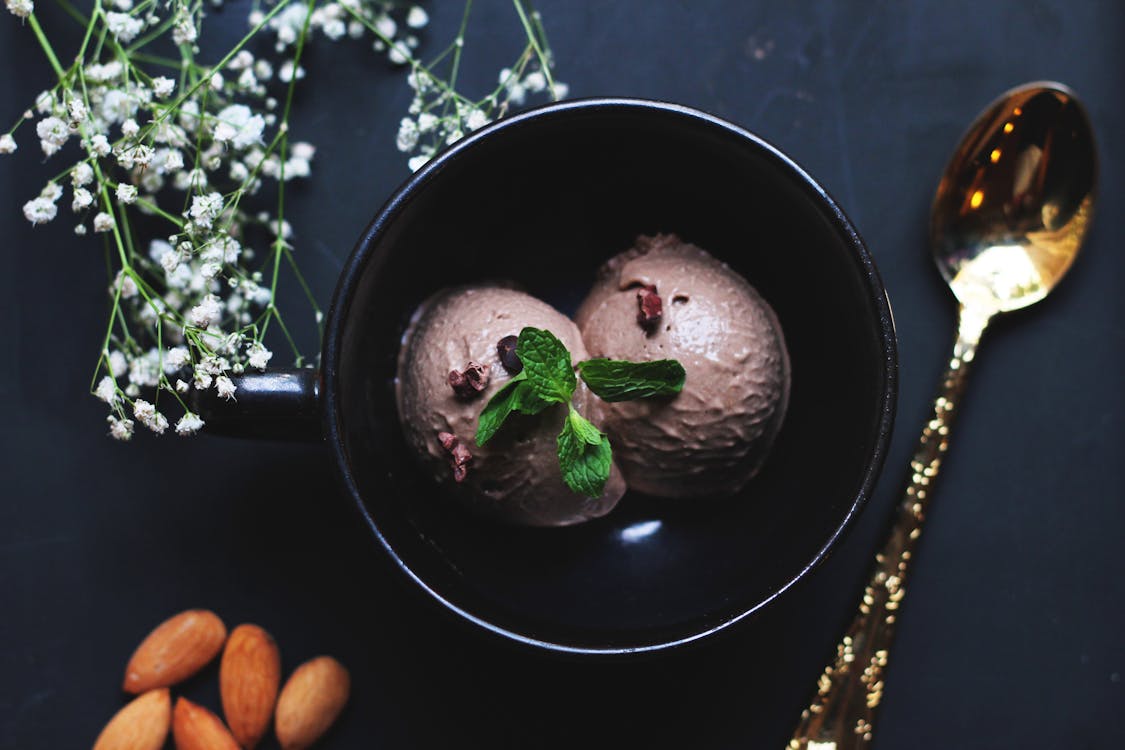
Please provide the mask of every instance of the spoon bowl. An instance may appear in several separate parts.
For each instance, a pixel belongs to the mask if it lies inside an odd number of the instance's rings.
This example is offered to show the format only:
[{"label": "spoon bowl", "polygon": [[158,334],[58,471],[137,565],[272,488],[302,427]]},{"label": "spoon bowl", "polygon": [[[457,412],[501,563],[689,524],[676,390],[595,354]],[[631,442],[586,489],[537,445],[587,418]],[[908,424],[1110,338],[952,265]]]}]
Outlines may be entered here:
[{"label": "spoon bowl", "polygon": [[1073,92],[1060,84],[1046,82],[1023,85],[1004,94],[973,122],[953,155],[938,187],[932,209],[931,246],[938,267],[960,303],[996,313],[1025,307],[1044,298],[1068,270],[1086,236],[1093,211],[1096,168],[1093,135],[1087,115]]}]

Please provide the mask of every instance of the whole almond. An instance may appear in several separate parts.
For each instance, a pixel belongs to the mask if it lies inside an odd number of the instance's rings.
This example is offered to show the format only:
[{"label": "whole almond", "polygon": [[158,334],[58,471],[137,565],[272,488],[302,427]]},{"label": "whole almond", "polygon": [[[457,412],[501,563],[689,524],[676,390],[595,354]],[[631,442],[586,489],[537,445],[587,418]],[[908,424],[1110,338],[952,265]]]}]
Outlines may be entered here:
[{"label": "whole almond", "polygon": [[177,750],[239,750],[239,746],[222,721],[211,711],[180,696],[176,703],[172,723],[173,737]]},{"label": "whole almond", "polygon": [[234,629],[227,640],[220,665],[219,682],[223,711],[232,734],[241,746],[250,750],[256,746],[269,728],[280,687],[281,671],[280,655],[276,643],[267,631],[253,624],[243,624]]},{"label": "whole almond", "polygon": [[102,730],[94,744],[93,750],[160,750],[164,745],[170,727],[172,714],[170,695],[168,688],[162,688],[149,691],[137,697],[118,711]]},{"label": "whole almond", "polygon": [[207,610],[188,610],[172,617],[156,627],[137,648],[126,667],[123,688],[128,693],[141,693],[155,688],[172,686],[195,674],[214,658],[221,649],[226,637],[226,628],[218,616]]},{"label": "whole almond", "polygon": [[282,690],[277,703],[275,729],[282,750],[303,750],[309,747],[325,733],[341,712],[348,699],[350,688],[350,678],[347,670],[334,658],[327,656],[320,656],[302,664],[292,674]]}]

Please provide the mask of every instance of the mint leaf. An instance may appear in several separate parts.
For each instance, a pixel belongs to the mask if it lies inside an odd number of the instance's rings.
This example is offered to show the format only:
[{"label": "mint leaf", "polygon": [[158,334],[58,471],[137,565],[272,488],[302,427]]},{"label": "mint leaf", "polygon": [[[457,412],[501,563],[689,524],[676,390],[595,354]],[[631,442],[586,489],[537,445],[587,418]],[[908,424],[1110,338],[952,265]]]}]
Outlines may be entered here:
[{"label": "mint leaf", "polygon": [[573,492],[595,498],[601,495],[610,473],[612,456],[609,440],[603,433],[571,407],[562,431],[557,440],[559,462],[563,479]]},{"label": "mint leaf", "polygon": [[677,394],[682,390],[686,376],[684,369],[678,360],[668,359],[645,362],[633,362],[601,358],[582,361],[578,366],[583,379],[592,391],[605,401],[614,402]]},{"label": "mint leaf", "polygon": [[478,446],[483,445],[493,437],[511,413],[537,414],[551,404],[539,398],[527,381],[524,374],[520,373],[496,392],[482,411],[478,419],[478,426],[475,439]]},{"label": "mint leaf", "polygon": [[518,338],[516,353],[523,365],[522,374],[526,376],[529,385],[540,399],[554,403],[569,403],[577,384],[569,352],[559,339],[548,331],[525,326],[521,331]]}]

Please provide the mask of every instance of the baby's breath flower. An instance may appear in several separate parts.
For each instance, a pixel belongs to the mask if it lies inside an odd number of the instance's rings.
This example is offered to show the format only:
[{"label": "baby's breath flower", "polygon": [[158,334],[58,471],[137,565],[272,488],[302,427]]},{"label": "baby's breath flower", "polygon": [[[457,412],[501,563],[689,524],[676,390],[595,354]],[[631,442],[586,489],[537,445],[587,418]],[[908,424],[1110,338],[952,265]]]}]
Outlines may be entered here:
[{"label": "baby's breath flower", "polygon": [[177,371],[191,363],[190,353],[186,347],[180,346],[168,350],[164,359],[165,368],[169,369],[173,372]]},{"label": "baby's breath flower", "polygon": [[104,64],[95,63],[87,66],[84,73],[87,82],[98,83],[106,83],[114,80],[121,76],[124,70],[122,65],[117,59]]},{"label": "baby's breath flower", "polygon": [[94,200],[93,195],[84,188],[80,187],[74,189],[73,193],[72,210],[77,213],[87,208],[93,204]]},{"label": "baby's breath flower", "polygon": [[111,89],[105,93],[100,106],[100,115],[109,123],[122,122],[133,115],[137,110],[138,104],[135,98],[124,89]]},{"label": "baby's breath flower", "polygon": [[49,116],[37,122],[36,132],[41,142],[41,147],[45,156],[50,156],[57,152],[68,140],[70,133],[67,124],[57,117]]},{"label": "baby's breath flower", "polygon": [[422,7],[415,5],[410,8],[406,17],[406,23],[410,28],[417,29],[425,27],[429,20],[428,14]]},{"label": "baby's breath flower", "polygon": [[410,118],[403,118],[400,123],[396,143],[399,150],[404,152],[408,152],[414,149],[418,142],[419,136],[419,127],[417,122]]},{"label": "baby's breath flower", "polygon": [[175,430],[178,435],[185,436],[197,433],[206,423],[197,415],[188,411],[176,424]]},{"label": "baby's breath flower", "polygon": [[86,162],[79,162],[71,171],[72,184],[76,187],[84,186],[93,181],[94,175],[92,167]]},{"label": "baby's breath flower", "polygon": [[164,160],[163,167],[166,171],[173,172],[184,168],[184,159],[181,151],[174,149],[169,149],[166,154]]},{"label": "baby's breath flower", "polygon": [[155,407],[150,403],[142,399],[137,399],[134,403],[133,413],[135,418],[143,422],[150,420],[155,413]]},{"label": "baby's breath flower", "polygon": [[16,142],[11,134],[2,134],[0,137],[0,154],[10,154],[15,152],[18,147]]},{"label": "baby's breath flower", "polygon": [[393,63],[397,65],[401,65],[406,63],[411,58],[407,47],[402,44],[393,44],[388,54],[388,59]]},{"label": "baby's breath flower", "polygon": [[[124,271],[119,271],[113,287],[114,291],[120,288],[120,296],[125,299],[131,298],[137,295],[138,289],[135,281],[132,276],[124,273]],[[139,360],[133,360],[134,363]]]},{"label": "baby's breath flower", "polygon": [[159,98],[165,98],[173,93],[175,86],[175,80],[162,76],[152,79],[152,85],[153,93]]},{"label": "baby's breath flower", "polygon": [[89,150],[94,154],[100,157],[106,156],[112,151],[107,137],[103,134],[97,134],[91,137],[89,145]]},{"label": "baby's breath flower", "polygon": [[131,419],[119,418],[111,415],[107,417],[107,421],[110,426],[110,435],[114,438],[121,441],[129,441],[133,435],[134,423]]},{"label": "baby's breath flower", "polygon": [[215,385],[218,396],[226,400],[234,399],[234,395],[237,389],[232,380],[224,374],[215,378]]},{"label": "baby's breath flower", "polygon": [[272,352],[266,348],[259,342],[254,342],[247,350],[247,360],[250,365],[259,369],[264,370],[267,366],[268,361],[272,358]]},{"label": "baby's breath flower", "polygon": [[54,110],[55,106],[55,98],[51,91],[42,91],[37,97],[35,101],[35,110],[40,114],[46,114]]},{"label": "baby's breath flower", "polygon": [[53,202],[57,202],[61,198],[63,191],[61,187],[56,183],[50,181],[42,190],[39,197],[45,198]]},{"label": "baby's breath flower", "polygon": [[125,183],[119,183],[115,193],[118,201],[126,205],[134,203],[137,199],[138,195],[138,191],[136,187]]},{"label": "baby's breath flower", "polygon": [[185,394],[189,391],[191,387],[190,383],[187,382],[182,379],[177,379],[175,384],[175,388],[176,392],[181,394]]},{"label": "baby's breath flower", "polygon": [[88,112],[84,102],[78,98],[72,98],[67,103],[67,110],[72,123],[79,123],[86,119]]},{"label": "baby's breath flower", "polygon": [[111,215],[105,212],[100,212],[94,216],[93,227],[95,232],[107,232],[112,230],[115,224],[114,220]]},{"label": "baby's breath flower", "polygon": [[196,227],[203,229],[210,229],[214,221],[222,210],[223,204],[222,195],[216,192],[193,196],[192,204],[189,210],[189,217]]},{"label": "baby's breath flower", "polygon": [[120,43],[127,44],[133,40],[144,28],[144,21],[126,13],[114,12],[107,12],[105,16],[107,29]]},{"label": "baby's breath flower", "polygon": [[473,108],[469,113],[465,120],[466,128],[471,131],[477,130],[487,125],[490,121],[487,115],[480,108]]},{"label": "baby's breath flower", "polygon": [[119,399],[117,392],[116,382],[111,376],[105,375],[99,382],[95,390],[95,396],[107,404],[112,405],[116,403]]},{"label": "baby's breath flower", "polygon": [[45,197],[40,196],[24,204],[23,208],[23,212],[26,218],[34,225],[45,223],[54,219],[57,214],[57,207],[53,201]]},{"label": "baby's breath flower", "polygon": [[142,399],[134,400],[133,416],[157,435],[162,434],[168,428],[168,422],[165,416],[157,411],[154,405]]},{"label": "baby's breath flower", "polygon": [[384,14],[375,20],[375,28],[380,35],[389,39],[394,37],[397,30],[397,23],[388,15]]},{"label": "baby's breath flower", "polygon": [[[260,59],[254,63],[253,71],[259,81],[269,81],[273,76],[273,66],[268,60]],[[267,107],[269,107],[270,98],[266,100]]]},{"label": "baby's breath flower", "polygon": [[249,107],[239,104],[229,106],[220,111],[218,115],[218,121],[214,130],[214,137],[217,141],[230,143],[234,148],[241,150],[260,142],[265,123],[263,117],[252,113]]},{"label": "baby's breath flower", "polygon": [[21,18],[26,18],[34,11],[34,5],[32,0],[6,0],[6,8],[14,15]]},{"label": "baby's breath flower", "polygon": [[110,375],[116,378],[118,377],[125,376],[128,370],[128,363],[123,353],[116,350],[107,355],[107,365]]},{"label": "baby's breath flower", "polygon": [[136,121],[132,118],[127,118],[121,125],[122,134],[127,137],[131,138],[137,135],[140,128]]},{"label": "baby's breath flower", "polygon": [[181,45],[192,44],[198,39],[198,32],[190,16],[182,11],[176,17],[173,29],[173,40],[176,45]]},{"label": "baby's breath flower", "polygon": [[145,422],[145,425],[153,432],[158,435],[162,435],[167,430],[169,423],[165,415],[157,411],[150,420]]},{"label": "baby's breath flower", "polygon": [[408,167],[412,172],[416,172],[420,169],[430,160],[430,156],[424,155],[418,155],[408,160]]},{"label": "baby's breath flower", "polygon": [[209,294],[202,299],[200,303],[193,307],[188,315],[188,319],[191,324],[197,327],[205,329],[209,327],[212,322],[217,322],[221,314],[221,308],[219,299],[214,295]]},{"label": "baby's breath flower", "polygon": [[545,75],[540,71],[533,71],[526,76],[524,80],[525,86],[528,92],[537,93],[543,91],[546,87],[547,83]]},{"label": "baby's breath flower", "polygon": [[293,61],[287,59],[280,67],[278,74],[279,80],[284,83],[289,83],[295,78],[299,80],[305,78],[305,72],[304,68],[294,65]]}]

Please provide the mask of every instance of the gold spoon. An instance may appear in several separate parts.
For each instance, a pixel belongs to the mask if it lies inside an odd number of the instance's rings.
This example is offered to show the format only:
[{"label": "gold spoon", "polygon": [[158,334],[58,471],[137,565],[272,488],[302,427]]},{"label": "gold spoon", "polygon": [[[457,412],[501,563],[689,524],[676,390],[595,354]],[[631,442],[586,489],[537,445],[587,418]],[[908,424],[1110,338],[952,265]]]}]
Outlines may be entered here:
[{"label": "gold spoon", "polygon": [[1043,299],[1066,273],[1085,238],[1092,215],[1097,168],[1093,133],[1084,109],[1072,91],[1056,82],[1037,82],[1018,87],[1002,95],[975,120],[952,157],[939,184],[932,209],[931,242],[936,263],[960,304],[957,335],[952,356],[935,401],[933,418],[924,426],[905,492],[854,619],[837,648],[835,658],[820,677],[815,693],[787,747],[793,750],[842,750],[868,747],[872,739],[874,715],[884,693],[884,677],[897,614],[905,595],[908,569],[919,538],[935,480],[948,445],[950,428],[965,385],[967,373],[985,328],[995,315],[1025,307]]}]

